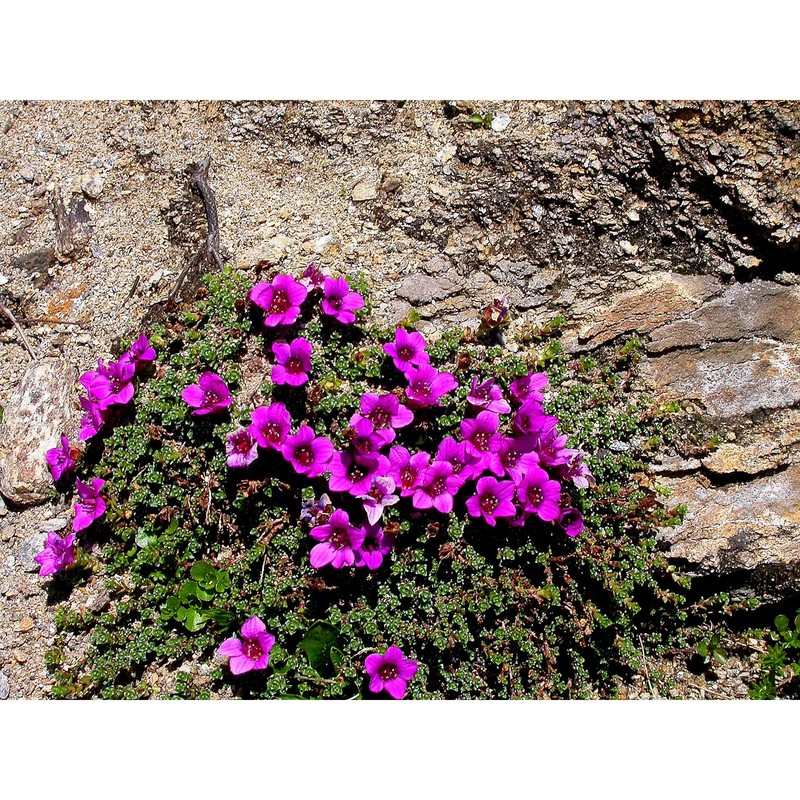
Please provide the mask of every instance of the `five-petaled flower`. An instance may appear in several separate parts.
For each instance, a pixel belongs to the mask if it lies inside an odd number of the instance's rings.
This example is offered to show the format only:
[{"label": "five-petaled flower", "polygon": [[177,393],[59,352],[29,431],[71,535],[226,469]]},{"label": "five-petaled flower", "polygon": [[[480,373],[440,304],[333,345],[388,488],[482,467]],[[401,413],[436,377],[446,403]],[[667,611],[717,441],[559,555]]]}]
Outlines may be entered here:
[{"label": "five-petaled flower", "polygon": [[198,416],[221,412],[232,404],[232,398],[229,388],[220,376],[212,372],[204,372],[199,379],[198,384],[193,384],[185,388],[181,394],[182,399],[193,409],[192,414]]},{"label": "five-petaled flower", "polygon": [[292,386],[299,386],[309,381],[308,374],[311,368],[311,357],[312,347],[310,342],[301,336],[290,343],[276,342],[272,343],[272,350],[276,358],[276,363],[273,367],[271,377],[274,384],[286,384]]},{"label": "five-petaled flower", "polygon": [[61,435],[61,446],[50,449],[46,452],[45,456],[55,483],[64,478],[70,478],[76,466],[75,456],[77,452],[70,449],[68,437]]},{"label": "five-petaled flower", "polygon": [[233,637],[223,642],[217,650],[218,655],[230,657],[229,667],[232,674],[237,675],[251,671],[265,669],[268,665],[270,651],[275,643],[275,637],[271,634],[266,632],[266,626],[260,618],[254,616],[245,621],[241,627],[241,639]]},{"label": "five-petaled flower", "polygon": [[232,468],[238,468],[245,467],[254,462],[258,458],[257,442],[250,429],[242,427],[226,435],[226,443],[227,465]]},{"label": "five-petaled flower", "polygon": [[359,293],[350,290],[349,284],[345,278],[339,278],[325,277],[323,284],[323,299],[321,303],[322,310],[325,314],[333,317],[342,324],[350,324],[356,320],[354,312],[364,307],[365,303],[362,297]]},{"label": "five-petaled flower", "polygon": [[105,502],[100,493],[105,483],[103,479],[93,478],[90,485],[76,479],[76,490],[78,497],[75,503],[75,516],[73,522],[73,530],[77,532],[89,527],[94,521],[104,515],[106,508]]},{"label": "five-petaled flower", "polygon": [[349,519],[349,515],[343,509],[338,509],[331,514],[328,523],[311,528],[309,535],[320,543],[312,548],[310,555],[310,563],[316,570],[329,564],[338,569],[344,566],[352,566],[355,562],[355,552],[363,543],[365,536],[365,531],[352,525]]},{"label": "five-petaled flower", "polygon": [[290,325],[296,321],[300,313],[300,307],[307,296],[308,289],[289,275],[279,274],[270,283],[264,282],[256,284],[251,290],[249,296],[252,302],[265,311],[264,326],[269,327],[280,325]]},{"label": "five-petaled flower", "polygon": [[69,533],[63,538],[54,532],[48,532],[44,550],[33,558],[40,566],[39,576],[48,576],[75,562],[75,533]]},{"label": "five-petaled flower", "polygon": [[389,646],[383,655],[377,653],[369,655],[365,660],[365,670],[370,677],[369,688],[371,692],[378,693],[384,690],[394,699],[400,700],[405,696],[408,682],[413,678],[419,668],[417,662],[404,656],[401,650],[395,646]]}]

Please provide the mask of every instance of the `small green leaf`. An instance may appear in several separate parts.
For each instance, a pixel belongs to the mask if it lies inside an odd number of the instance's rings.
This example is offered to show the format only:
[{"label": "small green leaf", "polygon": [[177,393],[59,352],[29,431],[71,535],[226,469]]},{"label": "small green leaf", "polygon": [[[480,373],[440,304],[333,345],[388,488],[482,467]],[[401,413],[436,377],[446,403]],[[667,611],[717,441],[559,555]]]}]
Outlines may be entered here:
[{"label": "small green leaf", "polygon": [[192,578],[199,583],[205,585],[210,581],[214,581],[216,577],[216,571],[208,563],[202,562],[198,562],[193,565],[190,573]]},{"label": "small green leaf", "polygon": [[329,623],[324,621],[318,621],[312,625],[298,645],[298,649],[305,651],[308,657],[309,665],[322,676],[332,666],[331,655],[331,648],[337,645],[339,634],[337,629]]},{"label": "small green leaf", "polygon": [[194,581],[185,581],[180,587],[178,595],[182,603],[187,603],[197,596],[198,584]]},{"label": "small green leaf", "polygon": [[775,620],[775,627],[779,630],[783,630],[787,628],[789,624],[788,618],[784,615],[779,615]]},{"label": "small green leaf", "polygon": [[195,608],[189,608],[187,612],[185,621],[184,623],[186,628],[191,632],[195,632],[204,627],[207,621],[202,612]]},{"label": "small green leaf", "polygon": [[713,658],[719,665],[724,665],[727,659],[727,654],[725,650],[721,649],[715,649],[713,652]]},{"label": "small green leaf", "polygon": [[344,654],[338,647],[332,646],[330,650],[330,656],[333,667],[338,671],[341,667],[341,665],[344,659]]},{"label": "small green leaf", "polygon": [[230,587],[231,583],[230,576],[227,571],[218,571],[216,574],[216,592],[220,593],[224,591]]},{"label": "small green leaf", "polygon": [[182,605],[175,613],[175,619],[180,622],[186,619],[188,609]]},{"label": "small green leaf", "polygon": [[197,598],[204,602],[208,602],[214,599],[214,592],[209,592],[202,588],[198,587],[196,593]]},{"label": "small green leaf", "polygon": [[697,654],[704,658],[708,656],[709,649],[708,644],[705,640],[697,644],[696,649]]},{"label": "small green leaf", "polygon": [[156,535],[148,534],[145,530],[139,529],[136,534],[135,538],[135,542],[137,546],[144,549],[145,548],[150,547],[156,544],[158,538]]}]

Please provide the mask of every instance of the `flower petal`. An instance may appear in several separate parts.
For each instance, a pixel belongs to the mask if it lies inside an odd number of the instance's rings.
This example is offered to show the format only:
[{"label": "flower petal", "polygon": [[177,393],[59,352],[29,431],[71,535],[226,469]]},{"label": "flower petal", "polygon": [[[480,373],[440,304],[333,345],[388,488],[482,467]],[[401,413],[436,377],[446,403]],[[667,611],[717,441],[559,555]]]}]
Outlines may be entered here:
[{"label": "flower petal", "polygon": [[244,622],[241,628],[242,637],[246,639],[256,639],[258,635],[266,632],[266,627],[263,621],[255,615]]}]

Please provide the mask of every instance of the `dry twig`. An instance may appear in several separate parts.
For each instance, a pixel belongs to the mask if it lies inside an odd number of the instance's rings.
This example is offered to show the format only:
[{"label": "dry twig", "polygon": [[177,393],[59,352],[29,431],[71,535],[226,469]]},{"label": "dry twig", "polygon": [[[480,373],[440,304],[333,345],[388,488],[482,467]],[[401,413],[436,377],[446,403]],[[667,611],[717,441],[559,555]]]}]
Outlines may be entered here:
[{"label": "dry twig", "polygon": [[4,305],[0,304],[0,311],[5,314],[17,331],[25,348],[29,355],[31,360],[35,360],[36,356],[21,326],[11,311]]}]

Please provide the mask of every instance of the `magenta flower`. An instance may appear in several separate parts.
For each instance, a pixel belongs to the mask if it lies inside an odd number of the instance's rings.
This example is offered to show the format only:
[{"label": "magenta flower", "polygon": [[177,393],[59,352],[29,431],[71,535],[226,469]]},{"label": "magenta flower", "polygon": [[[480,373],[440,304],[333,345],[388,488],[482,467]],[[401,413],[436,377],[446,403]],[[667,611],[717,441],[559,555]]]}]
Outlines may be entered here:
[{"label": "magenta flower", "polygon": [[241,640],[235,637],[228,639],[221,644],[217,651],[218,655],[230,657],[229,666],[232,675],[238,675],[251,671],[265,669],[269,662],[269,653],[275,643],[275,636],[266,632],[266,627],[262,620],[254,616],[245,621],[241,627]]},{"label": "magenta flower", "polygon": [[578,535],[584,530],[584,521],[582,516],[578,510],[572,507],[563,509],[558,521],[558,523],[567,535],[573,537]]},{"label": "magenta flower", "polygon": [[62,434],[61,439],[61,446],[53,448],[47,451],[45,456],[55,483],[64,478],[70,478],[76,465],[75,457],[78,451],[71,450],[68,438]]},{"label": "magenta flower", "polygon": [[517,488],[516,494],[518,501],[524,505],[524,511],[534,513],[542,520],[547,522],[555,520],[561,516],[561,509],[559,503],[561,492],[561,487],[558,481],[551,480],[544,469],[534,466],[527,471]]},{"label": "magenta flower", "polygon": [[458,380],[450,373],[439,373],[427,363],[420,366],[412,366],[405,372],[405,376],[409,383],[405,393],[412,405],[417,407],[440,406],[439,398],[458,386]]},{"label": "magenta flower", "polygon": [[73,522],[73,530],[77,532],[90,526],[94,521],[104,515],[106,508],[106,504],[100,493],[105,481],[98,478],[93,478],[90,485],[85,484],[76,478],[76,490],[79,498],[74,505],[75,515]]},{"label": "magenta flower", "polygon": [[306,523],[311,527],[327,523],[333,511],[333,507],[327,494],[323,493],[318,500],[312,498],[301,503],[301,511],[299,520]]},{"label": "magenta flower", "polygon": [[361,396],[360,407],[360,415],[356,415],[351,418],[351,424],[355,424],[359,416],[363,417],[371,422],[375,431],[380,432],[384,442],[388,443],[394,440],[394,429],[402,428],[413,422],[414,416],[413,412],[400,402],[396,396],[389,394],[380,396],[370,393],[366,393]]},{"label": "magenta flower", "polygon": [[[565,447],[568,439],[567,435],[559,435],[553,423],[552,427],[546,428],[540,431],[536,435],[536,450],[543,465],[550,467],[558,468],[566,464],[571,458],[569,450]],[[553,420],[557,423],[557,419],[552,417]]]},{"label": "magenta flower", "polygon": [[329,487],[331,491],[347,492],[355,496],[366,494],[371,486],[373,476],[381,476],[387,474],[390,464],[386,457],[378,454],[367,456],[358,456],[346,451],[337,451],[332,456],[329,467],[330,471]]},{"label": "magenta flower", "polygon": [[106,366],[99,359],[97,372],[89,373],[92,377],[89,392],[97,398],[97,404],[101,410],[105,410],[112,405],[125,405],[134,397],[134,387],[132,382],[136,368],[134,363],[121,361],[117,362],[112,361]]},{"label": "magenta flower", "polygon": [[261,447],[272,449],[281,450],[291,427],[291,417],[285,405],[280,402],[276,402],[267,407],[263,406],[252,410],[250,432]]},{"label": "magenta flower", "polygon": [[453,500],[460,487],[459,479],[453,474],[453,466],[448,462],[442,462],[434,461],[421,477],[419,484],[412,497],[412,504],[415,508],[423,510],[433,507],[439,511],[446,514],[451,512],[453,508]]},{"label": "magenta flower", "polygon": [[389,454],[390,469],[386,474],[395,481],[396,486],[400,488],[401,497],[412,496],[419,485],[422,475],[429,466],[430,454],[423,451],[417,453],[412,456],[406,448],[399,446],[391,447]]},{"label": "magenta flower", "polygon": [[232,404],[232,397],[228,387],[219,375],[211,372],[204,372],[200,377],[198,383],[186,387],[182,392],[181,397],[188,405],[195,409],[191,414],[195,415],[206,415],[220,412]]},{"label": "magenta flower", "polygon": [[276,384],[287,384],[293,386],[300,386],[308,381],[308,373],[311,368],[311,357],[312,347],[310,342],[304,338],[300,337],[288,344],[284,342],[276,342],[272,343],[272,349],[277,361],[272,370],[272,381]]},{"label": "magenta flower", "polygon": [[156,351],[152,348],[146,335],[142,334],[131,346],[128,352],[123,355],[120,359],[120,363],[133,363],[137,372],[148,363],[156,359]]},{"label": "magenta flower", "polygon": [[242,427],[231,433],[227,434],[226,440],[227,465],[231,468],[243,468],[254,462],[258,458],[257,441],[249,429]]},{"label": "magenta flower", "polygon": [[545,414],[540,404],[534,400],[528,400],[523,403],[514,416],[513,423],[514,428],[521,434],[537,434],[544,430],[555,426],[559,420],[554,416]]},{"label": "magenta flower", "polygon": [[548,378],[546,374],[531,371],[526,375],[512,382],[508,388],[513,398],[517,403],[521,404],[528,400],[534,400],[540,404],[544,401],[541,391],[548,386]]},{"label": "magenta flower", "polygon": [[320,543],[313,547],[310,554],[310,563],[316,570],[329,564],[338,569],[344,566],[353,566],[355,562],[355,550],[361,546],[365,537],[365,531],[350,524],[349,517],[345,511],[337,509],[331,516],[327,524],[313,527],[309,535]]},{"label": "magenta flower", "polygon": [[343,278],[335,279],[331,277],[326,277],[323,283],[323,292],[324,296],[321,305],[322,311],[327,315],[332,316],[339,322],[343,324],[350,324],[355,321],[355,311],[364,307],[365,303],[362,297],[359,293],[350,290],[348,282]]},{"label": "magenta flower", "polygon": [[321,269],[315,262],[311,262],[307,267],[298,281],[303,285],[311,292],[322,287],[327,273]]},{"label": "magenta flower", "polygon": [[396,368],[404,373],[414,366],[421,366],[429,363],[429,356],[425,350],[426,344],[422,335],[417,332],[408,333],[404,328],[397,328],[395,334],[395,342],[383,344],[383,350],[392,357]]},{"label": "magenta flower", "polygon": [[370,487],[366,493],[357,496],[357,499],[362,500],[369,524],[376,525],[381,517],[385,507],[396,504],[400,498],[394,494],[395,488],[395,482],[391,477],[373,475]]},{"label": "magenta flower", "polygon": [[292,466],[298,474],[304,475],[310,478],[317,477],[325,471],[334,453],[334,447],[330,440],[321,436],[317,436],[311,426],[301,425],[296,434],[288,436],[281,449],[283,456]]},{"label": "magenta flower", "polygon": [[263,326],[268,327],[293,324],[297,319],[300,312],[300,306],[307,297],[308,289],[289,275],[281,274],[275,277],[271,283],[264,282],[256,284],[251,290],[249,296],[252,302],[266,312]]},{"label": "magenta flower", "polygon": [[395,646],[389,646],[383,655],[377,654],[370,654],[365,660],[365,670],[370,677],[369,690],[376,694],[384,690],[394,699],[400,700],[405,696],[408,682],[413,678],[418,669],[418,664],[414,660],[405,658],[401,650]]},{"label": "magenta flower", "polygon": [[350,437],[349,442],[349,447],[356,456],[369,456],[378,452],[385,445],[385,440],[383,436],[375,432],[373,424],[367,419],[363,417],[357,417],[354,423],[351,419],[351,431],[348,431],[346,435]]},{"label": "magenta flower", "polygon": [[372,524],[362,527],[365,537],[360,547],[355,550],[355,559],[354,566],[359,567],[364,566],[371,570],[378,570],[383,562],[384,557],[391,551],[395,541],[395,537],[383,533],[383,528],[376,524]]},{"label": "magenta flower", "polygon": [[571,481],[578,488],[586,489],[594,480],[587,464],[583,462],[584,455],[582,451],[574,449],[563,449],[559,455],[567,459],[566,463],[557,466],[559,476],[562,480]]},{"label": "magenta flower", "polygon": [[94,401],[91,396],[87,398],[81,397],[79,399],[81,406],[86,413],[81,420],[81,426],[78,437],[82,442],[96,435],[104,426],[107,416],[107,412],[101,409],[95,400]]},{"label": "magenta flower", "polygon": [[481,469],[485,468],[491,460],[491,454],[497,451],[503,438],[497,431],[499,427],[499,417],[496,413],[489,411],[481,411],[475,419],[466,419],[462,421],[460,426],[462,435],[467,445],[467,451],[480,459]]},{"label": "magenta flower", "polygon": [[64,538],[53,532],[48,532],[44,550],[34,557],[34,561],[40,565],[39,575],[45,577],[59,571],[75,561],[75,533],[67,534]]},{"label": "magenta flower", "polygon": [[[503,437],[499,442],[495,450],[491,453],[488,467],[497,477],[508,476],[517,484],[521,480],[528,464],[539,464],[538,454],[534,451],[535,441],[533,436],[522,436],[520,437]],[[522,460],[524,456],[531,456],[525,463]]]},{"label": "magenta flower", "polygon": [[446,437],[440,444],[434,461],[449,462],[453,467],[453,474],[458,478],[460,487],[467,481],[476,477],[483,471],[483,458],[469,451],[467,442],[457,442],[451,437]]},{"label": "magenta flower", "polygon": [[496,518],[511,518],[515,516],[517,511],[512,501],[515,489],[513,481],[498,481],[492,477],[484,477],[477,480],[476,493],[466,501],[466,507],[469,514],[474,517],[483,517],[486,523],[493,527],[496,525]]},{"label": "magenta flower", "polygon": [[473,379],[470,391],[467,397],[467,402],[471,405],[482,410],[486,410],[500,414],[509,412],[511,408],[507,401],[503,398],[502,390],[496,384],[495,379],[489,379],[479,384],[477,375]]}]

